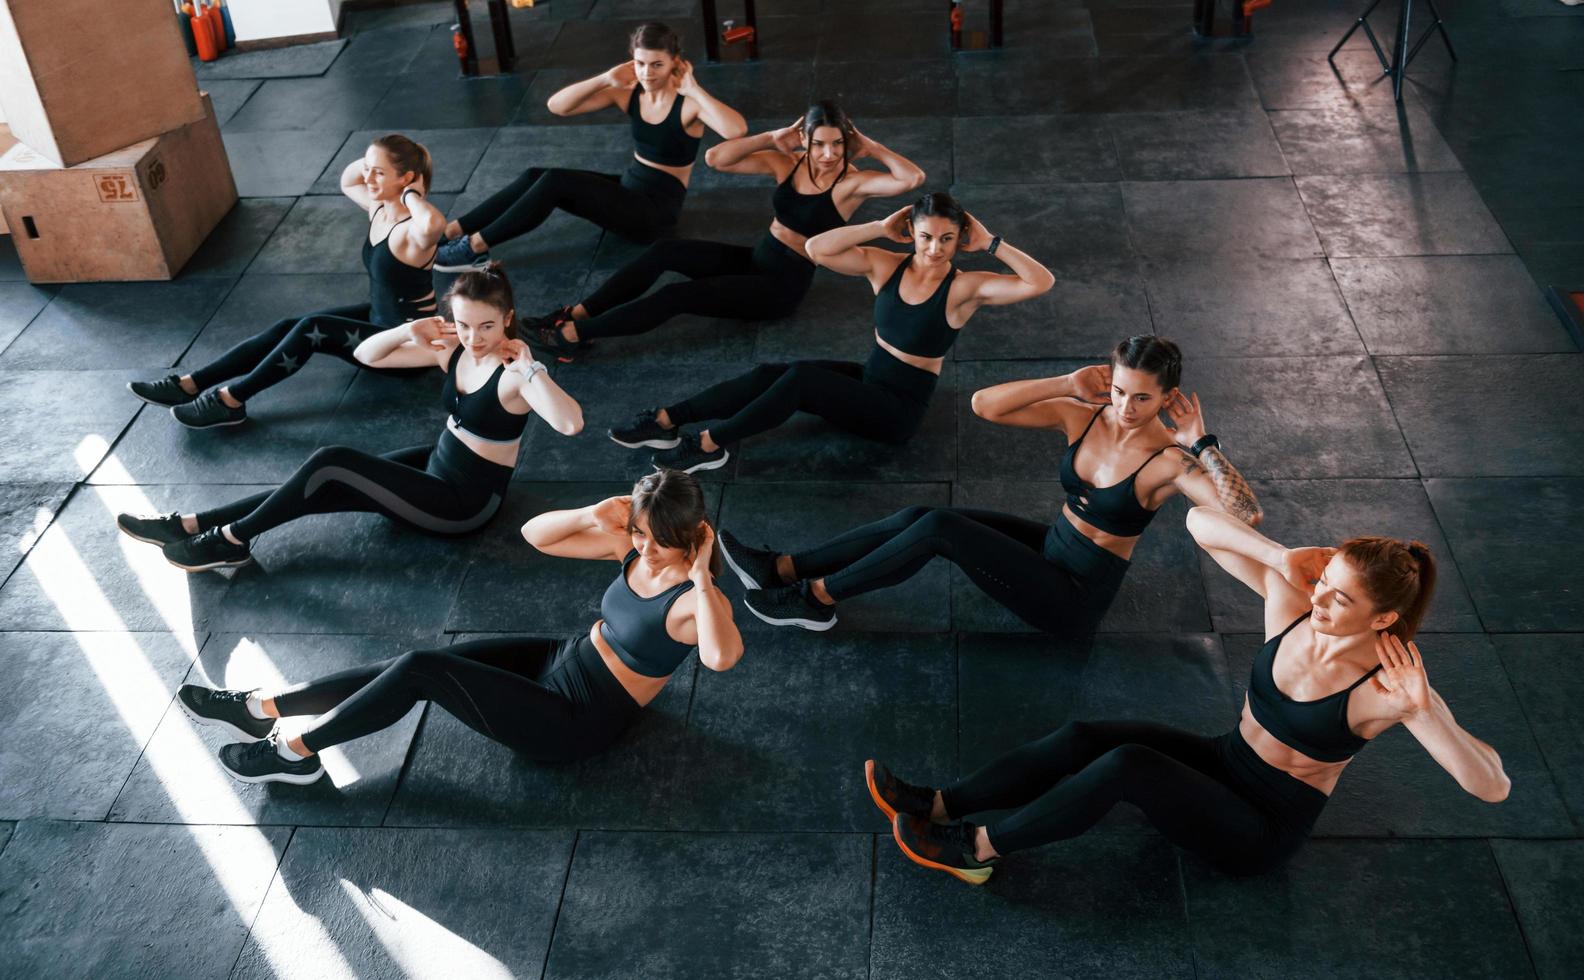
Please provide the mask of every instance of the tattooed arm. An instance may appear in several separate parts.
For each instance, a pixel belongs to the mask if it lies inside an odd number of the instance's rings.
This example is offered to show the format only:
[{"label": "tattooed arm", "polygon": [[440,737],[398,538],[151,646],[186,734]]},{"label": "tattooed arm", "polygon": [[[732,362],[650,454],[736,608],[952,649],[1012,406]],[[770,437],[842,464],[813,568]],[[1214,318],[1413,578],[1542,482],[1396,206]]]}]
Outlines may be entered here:
[{"label": "tattooed arm", "polygon": [[[1197,504],[1224,511],[1250,527],[1257,527],[1263,516],[1256,497],[1245,479],[1216,445],[1204,449],[1197,459],[1185,451],[1181,458],[1181,471],[1171,483]],[[1167,411],[1174,426],[1173,439],[1182,448],[1187,451],[1205,434],[1204,420],[1197,395],[1185,396],[1178,389],[1167,401]]]}]

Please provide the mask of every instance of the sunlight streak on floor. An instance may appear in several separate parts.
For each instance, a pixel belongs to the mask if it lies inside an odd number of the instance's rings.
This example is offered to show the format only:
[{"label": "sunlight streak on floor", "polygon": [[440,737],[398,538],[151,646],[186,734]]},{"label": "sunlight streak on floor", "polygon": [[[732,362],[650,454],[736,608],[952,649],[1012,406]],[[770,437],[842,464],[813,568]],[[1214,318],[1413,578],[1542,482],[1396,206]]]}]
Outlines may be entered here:
[{"label": "sunlight streak on floor", "polygon": [[411,906],[378,887],[365,892],[355,884],[343,878],[339,883],[348,900],[359,913],[400,969],[409,976],[449,976],[475,978],[479,980],[509,980],[514,975],[500,961]]}]

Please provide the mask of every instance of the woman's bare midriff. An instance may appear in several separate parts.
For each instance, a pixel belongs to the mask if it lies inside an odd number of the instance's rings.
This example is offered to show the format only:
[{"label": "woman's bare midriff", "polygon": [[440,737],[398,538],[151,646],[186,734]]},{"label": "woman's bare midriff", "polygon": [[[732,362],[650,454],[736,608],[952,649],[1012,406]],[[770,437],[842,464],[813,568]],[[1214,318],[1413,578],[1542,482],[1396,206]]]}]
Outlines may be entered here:
[{"label": "woman's bare midriff", "polygon": [[1129,560],[1139,537],[1122,537],[1100,530],[1074,513],[1068,505],[1064,504],[1062,514],[1082,535],[1103,549],[1121,558]]},{"label": "woman's bare midriff", "polygon": [[905,364],[929,372],[938,376],[942,370],[945,357],[925,357],[911,354],[901,351],[881,338],[877,330],[875,336],[875,341],[878,346]]},{"label": "woman's bare midriff", "polygon": [[505,442],[491,442],[480,439],[458,425],[454,417],[448,416],[446,420],[446,427],[455,437],[476,454],[487,461],[515,469],[520,441]]},{"label": "woman's bare midriff", "polygon": [[1263,761],[1329,796],[1349,760],[1338,762],[1324,762],[1312,759],[1294,750],[1269,733],[1254,717],[1246,697],[1238,728],[1245,741]]},{"label": "woman's bare midriff", "polygon": [[590,638],[606,666],[639,706],[645,706],[657,696],[669,680],[670,674],[662,678],[650,677],[636,673],[621,660],[601,634],[599,628],[604,620],[599,620],[591,627]]}]

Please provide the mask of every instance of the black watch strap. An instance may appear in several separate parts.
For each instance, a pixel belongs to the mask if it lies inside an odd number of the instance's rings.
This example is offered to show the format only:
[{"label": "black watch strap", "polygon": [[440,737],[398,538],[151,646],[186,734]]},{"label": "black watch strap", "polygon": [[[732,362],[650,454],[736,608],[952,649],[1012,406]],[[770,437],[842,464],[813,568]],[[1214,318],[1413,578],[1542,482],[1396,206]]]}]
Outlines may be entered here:
[{"label": "black watch strap", "polygon": [[1189,452],[1196,458],[1200,456],[1205,449],[1213,447],[1219,446],[1219,439],[1213,434],[1206,434],[1200,438],[1190,447]]},{"label": "black watch strap", "polygon": [[1001,244],[1002,240],[1001,236],[997,235],[992,237],[992,238],[986,249],[987,254],[994,255]]}]

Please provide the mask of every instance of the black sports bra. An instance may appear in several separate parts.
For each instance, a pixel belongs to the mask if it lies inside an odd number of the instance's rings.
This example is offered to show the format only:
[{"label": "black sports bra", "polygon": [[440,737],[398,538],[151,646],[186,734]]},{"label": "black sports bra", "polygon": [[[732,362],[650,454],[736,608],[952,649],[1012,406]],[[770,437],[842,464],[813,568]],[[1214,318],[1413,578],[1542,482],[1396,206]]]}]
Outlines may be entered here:
[{"label": "black sports bra", "polygon": [[1283,639],[1297,625],[1311,614],[1306,612],[1278,635],[1266,641],[1256,655],[1252,666],[1248,697],[1253,717],[1270,733],[1284,744],[1315,760],[1325,762],[1343,762],[1358,752],[1369,741],[1353,733],[1348,724],[1347,715],[1350,693],[1379,671],[1380,665],[1375,666],[1347,688],[1314,701],[1292,701],[1277,688],[1273,673],[1274,660]]},{"label": "black sports bra", "polygon": [[695,647],[673,640],[666,631],[666,620],[670,608],[681,595],[693,588],[692,580],[682,582],[650,598],[636,595],[627,579],[628,569],[639,552],[632,548],[623,559],[620,573],[607,588],[601,600],[601,634],[624,664],[645,677],[662,678],[672,674]]},{"label": "black sports bra", "polygon": [[798,167],[794,167],[792,172],[777,187],[771,199],[776,218],[783,226],[807,238],[845,225],[846,221],[834,204],[833,195],[835,183],[824,191],[811,195],[798,192],[793,184]]},{"label": "black sports bra", "polygon": [[[363,240],[362,261],[370,279],[370,320],[375,324],[388,327],[433,314],[437,308],[432,273],[428,267],[411,266],[397,258],[389,247],[390,231],[378,244],[369,241],[366,233]],[[392,224],[391,229],[407,220],[410,216]],[[373,214],[378,214],[383,204]]]},{"label": "black sports bra", "polygon": [[876,297],[874,316],[878,336],[903,353],[924,357],[943,357],[952,347],[960,332],[947,322],[946,309],[950,288],[956,273],[955,267],[951,268],[933,294],[923,302],[915,305],[907,303],[900,298],[900,286],[905,270],[910,264],[913,256],[908,254],[898,265]]},{"label": "black sports bra", "polygon": [[465,394],[458,391],[456,383],[457,364],[464,349],[460,344],[453,350],[447,370],[447,377],[442,392],[443,406],[459,426],[478,438],[496,442],[515,442],[520,438],[527,424],[528,415],[512,413],[500,404],[498,391],[499,380],[505,369],[504,363],[497,367],[486,382],[477,389]]},{"label": "black sports bra", "polygon": [[1069,445],[1060,462],[1059,477],[1067,496],[1067,506],[1088,523],[1105,532],[1122,537],[1135,537],[1143,533],[1156,514],[1155,510],[1146,509],[1138,501],[1135,489],[1136,478],[1145,466],[1158,455],[1171,447],[1163,447],[1152,454],[1131,474],[1120,482],[1107,487],[1091,487],[1077,474],[1074,462],[1077,450],[1100,415],[1106,410],[1103,406],[1092,417],[1079,439]]},{"label": "black sports bra", "polygon": [[683,96],[676,95],[666,118],[656,125],[642,119],[640,100],[643,90],[639,85],[633,89],[628,102],[628,114],[631,120],[631,132],[639,157],[648,162],[675,167],[689,166],[694,163],[702,138],[688,134],[681,120]]}]

